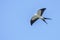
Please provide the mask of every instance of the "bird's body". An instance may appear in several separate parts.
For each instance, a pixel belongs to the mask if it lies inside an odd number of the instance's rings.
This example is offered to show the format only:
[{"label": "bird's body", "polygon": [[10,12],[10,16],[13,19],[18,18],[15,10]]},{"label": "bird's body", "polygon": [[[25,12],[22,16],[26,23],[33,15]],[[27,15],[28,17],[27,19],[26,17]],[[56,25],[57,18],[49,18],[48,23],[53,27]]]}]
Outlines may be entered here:
[{"label": "bird's body", "polygon": [[36,20],[41,19],[47,24],[47,21],[46,23],[45,19],[49,19],[51,18],[46,18],[42,16],[42,15],[46,8],[41,8],[43,9],[39,9],[36,14],[35,13],[31,20],[31,22],[30,20],[31,26]]}]

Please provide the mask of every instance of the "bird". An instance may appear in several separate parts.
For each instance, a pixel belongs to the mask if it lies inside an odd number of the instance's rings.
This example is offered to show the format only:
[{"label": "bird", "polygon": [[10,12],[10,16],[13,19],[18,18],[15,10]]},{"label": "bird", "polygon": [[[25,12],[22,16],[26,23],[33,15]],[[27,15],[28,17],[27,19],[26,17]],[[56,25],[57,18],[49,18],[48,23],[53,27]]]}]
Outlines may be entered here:
[{"label": "bird", "polygon": [[48,23],[44,20],[47,19],[52,19],[50,18],[46,18],[42,16],[44,12],[46,9],[47,8],[42,8],[38,10],[36,14],[33,14],[35,15],[31,18],[30,23],[32,25],[39,19],[43,20],[46,24]]}]

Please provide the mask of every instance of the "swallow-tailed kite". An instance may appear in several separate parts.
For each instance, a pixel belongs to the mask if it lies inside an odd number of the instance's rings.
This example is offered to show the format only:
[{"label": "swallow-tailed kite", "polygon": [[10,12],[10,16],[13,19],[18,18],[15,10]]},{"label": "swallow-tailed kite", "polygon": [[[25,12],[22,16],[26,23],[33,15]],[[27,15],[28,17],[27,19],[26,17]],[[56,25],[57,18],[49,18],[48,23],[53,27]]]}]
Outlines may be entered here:
[{"label": "swallow-tailed kite", "polygon": [[32,17],[30,21],[31,25],[36,21],[39,19],[43,20],[47,25],[47,21],[46,23],[45,19],[49,19],[51,18],[46,18],[42,16],[44,11],[47,9],[45,8],[41,8],[43,9],[39,9],[36,14]]}]

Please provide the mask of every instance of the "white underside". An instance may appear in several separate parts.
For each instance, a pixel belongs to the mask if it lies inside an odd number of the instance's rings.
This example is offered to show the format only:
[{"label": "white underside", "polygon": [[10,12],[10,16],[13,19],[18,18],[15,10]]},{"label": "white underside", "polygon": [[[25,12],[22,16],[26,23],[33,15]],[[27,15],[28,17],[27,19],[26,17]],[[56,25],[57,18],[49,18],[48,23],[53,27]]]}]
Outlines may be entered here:
[{"label": "white underside", "polygon": [[34,19],[38,17],[39,19],[43,19],[43,17],[39,15],[35,14],[34,13],[35,17],[33,18],[32,19],[32,20],[36,20]]},{"label": "white underside", "polygon": [[42,19],[43,17],[37,14],[33,14]]},{"label": "white underside", "polygon": [[43,17],[41,15],[39,18],[43,19]]}]

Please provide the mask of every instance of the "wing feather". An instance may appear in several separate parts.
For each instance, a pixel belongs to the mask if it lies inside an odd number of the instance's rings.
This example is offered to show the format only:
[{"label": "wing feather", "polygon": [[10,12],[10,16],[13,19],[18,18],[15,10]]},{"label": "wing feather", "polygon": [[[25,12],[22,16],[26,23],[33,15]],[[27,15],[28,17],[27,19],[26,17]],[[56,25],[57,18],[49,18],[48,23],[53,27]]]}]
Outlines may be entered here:
[{"label": "wing feather", "polygon": [[32,17],[30,22],[31,24],[31,25],[36,21],[39,19],[36,15]]},{"label": "wing feather", "polygon": [[46,8],[41,8],[43,9],[39,9],[37,14],[41,16],[42,16],[42,15]]}]

